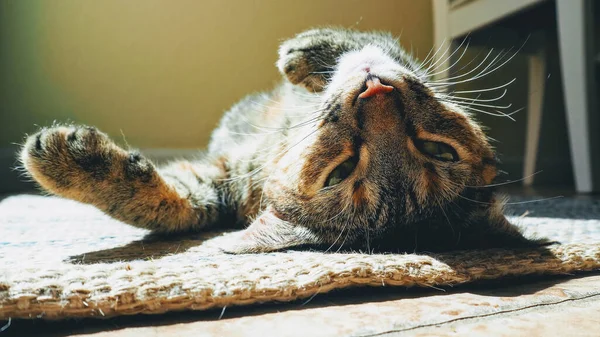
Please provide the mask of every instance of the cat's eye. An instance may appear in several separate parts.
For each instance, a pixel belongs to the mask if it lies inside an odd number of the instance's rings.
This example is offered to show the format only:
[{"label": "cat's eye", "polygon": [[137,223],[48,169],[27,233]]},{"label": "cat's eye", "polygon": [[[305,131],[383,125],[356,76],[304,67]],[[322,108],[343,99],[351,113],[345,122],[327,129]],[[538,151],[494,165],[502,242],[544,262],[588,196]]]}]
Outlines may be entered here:
[{"label": "cat's eye", "polygon": [[427,155],[439,160],[444,161],[458,161],[458,156],[455,150],[449,145],[444,143],[438,142],[418,140],[415,140],[415,146],[422,152]]},{"label": "cat's eye", "polygon": [[350,158],[339,165],[330,173],[325,183],[325,187],[333,186],[338,184],[348,177],[352,173],[356,166],[356,158]]}]

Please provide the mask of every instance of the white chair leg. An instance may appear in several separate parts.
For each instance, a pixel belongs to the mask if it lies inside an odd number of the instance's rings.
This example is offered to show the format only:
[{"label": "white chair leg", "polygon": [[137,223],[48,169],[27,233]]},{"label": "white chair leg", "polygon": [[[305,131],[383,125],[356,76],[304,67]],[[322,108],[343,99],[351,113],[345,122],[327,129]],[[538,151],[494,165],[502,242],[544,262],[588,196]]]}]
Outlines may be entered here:
[{"label": "white chair leg", "polygon": [[542,117],[543,101],[545,89],[546,75],[546,58],[544,49],[540,49],[538,53],[528,56],[529,69],[528,90],[527,131],[524,161],[523,178],[523,185],[528,186],[533,184],[536,164]]},{"label": "white chair leg", "polygon": [[[432,63],[438,62],[435,67],[442,71],[432,71],[436,74],[433,79],[436,80],[448,78],[450,62],[450,58],[447,58],[448,53],[444,56],[442,56],[444,52],[450,49],[451,43],[451,38],[448,24],[449,8],[448,0],[433,0],[434,32],[434,45],[432,54],[438,51]],[[440,59],[445,56],[446,59]]]},{"label": "white chair leg", "polygon": [[577,192],[591,192],[593,187],[592,182],[592,171],[588,124],[589,101],[588,92],[588,70],[586,66],[586,34],[585,23],[586,12],[585,0],[557,0],[557,16],[561,64],[567,121],[569,133],[570,146]]}]

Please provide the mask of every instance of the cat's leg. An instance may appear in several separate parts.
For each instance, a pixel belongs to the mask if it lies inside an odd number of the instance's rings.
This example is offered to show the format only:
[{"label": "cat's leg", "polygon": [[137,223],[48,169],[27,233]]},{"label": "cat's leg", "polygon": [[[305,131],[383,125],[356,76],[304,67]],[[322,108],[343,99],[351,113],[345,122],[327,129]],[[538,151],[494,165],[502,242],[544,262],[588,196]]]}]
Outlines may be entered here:
[{"label": "cat's leg", "polygon": [[217,181],[224,175],[224,168],[208,163],[197,163],[179,162],[159,170],[148,160],[138,153],[125,150],[117,146],[103,133],[92,127],[68,126],[45,128],[28,138],[21,152],[21,160],[28,173],[46,190],[56,195],[93,205],[111,216],[128,224],[158,232],[174,232],[200,229],[216,222],[223,207]]}]

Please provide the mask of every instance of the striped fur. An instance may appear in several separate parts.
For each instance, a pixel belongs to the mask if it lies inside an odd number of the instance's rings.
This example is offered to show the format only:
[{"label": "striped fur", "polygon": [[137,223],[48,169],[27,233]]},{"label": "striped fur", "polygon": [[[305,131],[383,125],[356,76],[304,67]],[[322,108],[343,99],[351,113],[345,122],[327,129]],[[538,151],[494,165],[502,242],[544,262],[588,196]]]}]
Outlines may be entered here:
[{"label": "striped fur", "polygon": [[[56,126],[43,129],[28,138],[19,157],[28,173],[48,192],[93,205],[115,218],[129,224],[159,232],[195,231],[223,225],[250,226],[240,234],[240,240],[224,250],[235,252],[260,252],[305,245],[334,249],[345,248],[374,250],[433,251],[463,248],[526,245],[531,244],[503,217],[501,204],[489,186],[497,175],[495,155],[482,130],[462,108],[439,99],[419,64],[409,56],[389,34],[360,32],[327,28],[304,32],[282,44],[277,65],[284,77],[283,83],[272,92],[247,97],[226,113],[201,160],[176,162],[158,168],[138,153],[118,147],[104,134],[94,128],[82,126]],[[417,145],[424,140],[446,143],[455,150],[459,160],[453,162],[440,161],[423,153]],[[391,93],[363,99],[356,97],[365,90],[368,76],[376,76],[395,89]],[[325,187],[329,174],[348,158],[354,158],[357,164],[350,175],[337,185]]]}]

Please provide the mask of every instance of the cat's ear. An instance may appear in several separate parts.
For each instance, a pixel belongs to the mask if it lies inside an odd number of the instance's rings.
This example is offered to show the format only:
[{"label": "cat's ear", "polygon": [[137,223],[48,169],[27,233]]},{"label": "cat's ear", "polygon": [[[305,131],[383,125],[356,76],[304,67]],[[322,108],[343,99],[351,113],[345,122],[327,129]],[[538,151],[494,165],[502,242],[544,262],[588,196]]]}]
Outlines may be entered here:
[{"label": "cat's ear", "polygon": [[275,251],[287,248],[308,245],[318,245],[321,243],[317,236],[307,228],[292,224],[277,217],[271,210],[267,209],[257,218],[252,223],[249,227],[242,231],[231,236],[229,240],[221,248],[224,252],[237,254],[248,253],[255,253]]},{"label": "cat's ear", "polygon": [[338,59],[342,53],[346,52],[352,43],[347,34],[347,33],[333,29],[314,29],[302,33],[293,38],[283,42],[279,49],[279,58],[277,66],[281,73],[286,76],[291,83],[301,85],[307,88],[309,91],[316,92],[322,91],[328,80],[331,76]]}]

